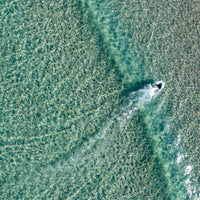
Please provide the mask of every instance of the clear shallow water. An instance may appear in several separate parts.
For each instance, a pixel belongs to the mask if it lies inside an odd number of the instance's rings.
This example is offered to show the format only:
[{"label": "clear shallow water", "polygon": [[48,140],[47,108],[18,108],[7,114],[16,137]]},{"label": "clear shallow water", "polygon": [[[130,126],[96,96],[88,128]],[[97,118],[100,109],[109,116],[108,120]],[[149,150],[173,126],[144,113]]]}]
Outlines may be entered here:
[{"label": "clear shallow water", "polygon": [[[199,199],[199,187],[200,183],[199,174],[199,128],[198,123],[199,111],[198,106],[199,62],[198,35],[199,3],[196,1],[189,3],[185,1],[168,3],[152,2],[117,1],[96,3],[91,1],[62,2],[38,1],[33,2],[9,1],[1,4],[1,32],[2,46],[1,50],[0,131],[0,157],[1,161],[0,170],[0,195],[2,199]],[[140,99],[136,94],[142,94],[143,88],[156,80],[163,80],[166,84],[162,92],[156,97],[145,103],[146,98]],[[134,100],[130,107],[130,100]]]}]

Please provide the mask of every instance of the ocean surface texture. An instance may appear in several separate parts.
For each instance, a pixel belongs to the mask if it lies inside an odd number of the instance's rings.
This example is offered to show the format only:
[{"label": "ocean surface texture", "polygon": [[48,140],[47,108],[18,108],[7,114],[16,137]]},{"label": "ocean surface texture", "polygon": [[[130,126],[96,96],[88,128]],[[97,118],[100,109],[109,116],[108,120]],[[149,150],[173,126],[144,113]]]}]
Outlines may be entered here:
[{"label": "ocean surface texture", "polygon": [[[57,0],[2,0],[0,4],[0,163],[0,199],[5,200],[67,200],[200,200],[200,130],[199,126],[200,112],[199,95],[200,62],[200,0],[171,0],[167,1],[153,0]],[[164,87],[160,90],[155,88],[156,81],[162,81]]]}]

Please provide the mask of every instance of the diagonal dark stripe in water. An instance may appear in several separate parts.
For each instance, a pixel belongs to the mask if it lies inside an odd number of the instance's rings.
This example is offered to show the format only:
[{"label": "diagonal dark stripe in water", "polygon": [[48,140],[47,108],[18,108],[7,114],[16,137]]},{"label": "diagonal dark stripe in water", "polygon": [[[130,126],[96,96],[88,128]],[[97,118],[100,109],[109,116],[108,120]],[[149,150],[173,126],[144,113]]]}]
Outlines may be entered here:
[{"label": "diagonal dark stripe in water", "polygon": [[[119,65],[119,71],[120,69],[126,78],[133,73],[139,71],[143,71],[137,67],[138,65],[135,60],[133,52],[130,51],[130,47],[126,46],[126,51],[119,48],[120,44],[119,40],[121,39],[121,42],[126,44],[126,41],[128,41],[128,37],[126,37],[126,30],[121,30],[123,36],[119,37],[120,30],[117,31],[119,18],[122,20],[123,16],[119,14],[120,12],[118,5],[113,2],[104,2],[98,3],[91,1],[83,1],[86,2],[89,9],[93,14],[93,18],[96,22],[97,26],[99,26],[101,31],[106,39],[102,41],[106,41],[112,50],[110,52],[114,54],[114,58],[115,56],[117,61],[116,61]],[[168,192],[172,198],[183,198],[181,199],[189,198],[189,193],[187,196],[187,192],[185,188],[184,182],[179,182],[177,187],[176,179],[181,179],[181,173],[175,171],[175,169],[178,170],[176,164],[172,164],[171,161],[166,160],[159,152],[161,147],[157,148],[158,145],[155,145],[153,149],[154,149],[154,154],[160,159],[160,163],[162,163],[163,174],[165,174],[166,182],[168,185]],[[133,60],[132,64],[133,68],[132,67],[131,71],[129,66],[130,62],[123,62],[127,54],[130,55],[131,54],[133,55],[132,60]],[[135,42],[133,38],[132,43]],[[129,52],[126,54],[123,52]],[[128,81],[128,79],[125,80]],[[129,38],[130,39],[130,35]]]}]

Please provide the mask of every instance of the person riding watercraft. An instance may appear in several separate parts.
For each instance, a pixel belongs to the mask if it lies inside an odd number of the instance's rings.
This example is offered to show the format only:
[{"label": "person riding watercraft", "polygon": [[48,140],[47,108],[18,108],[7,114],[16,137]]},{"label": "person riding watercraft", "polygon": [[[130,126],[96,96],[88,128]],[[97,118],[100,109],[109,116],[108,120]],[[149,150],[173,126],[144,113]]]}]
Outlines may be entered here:
[{"label": "person riding watercraft", "polygon": [[156,83],[156,87],[159,89],[163,88],[162,87],[162,83],[158,83],[157,85]]}]

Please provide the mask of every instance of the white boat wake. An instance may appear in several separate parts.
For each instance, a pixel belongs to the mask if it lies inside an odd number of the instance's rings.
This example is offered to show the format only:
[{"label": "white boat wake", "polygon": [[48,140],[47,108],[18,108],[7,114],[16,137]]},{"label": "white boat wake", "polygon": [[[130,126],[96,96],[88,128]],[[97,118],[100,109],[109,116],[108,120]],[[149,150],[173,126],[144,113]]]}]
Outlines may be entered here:
[{"label": "white boat wake", "polygon": [[[111,118],[107,124],[102,131],[98,134],[91,138],[85,147],[74,155],[70,157],[66,164],[68,163],[68,167],[60,166],[59,164],[55,167],[50,166],[49,169],[52,170],[56,168],[58,169],[69,168],[72,166],[77,165],[77,161],[80,162],[85,159],[85,154],[91,150],[94,145],[95,145],[102,140],[105,140],[100,145],[95,151],[98,149],[98,154],[104,150],[106,145],[108,144],[108,139],[106,136],[112,137],[112,132],[109,132],[115,129],[116,131],[116,129],[120,132],[122,132],[125,127],[128,123],[128,122],[131,118],[136,112],[138,110],[143,106],[148,103],[152,101],[151,100],[156,98],[162,90],[166,84],[162,81],[158,81],[153,84],[149,84],[142,89],[133,92],[128,96],[127,101],[128,101],[126,105],[121,108],[118,114]],[[90,156],[94,156],[93,151]]]}]

